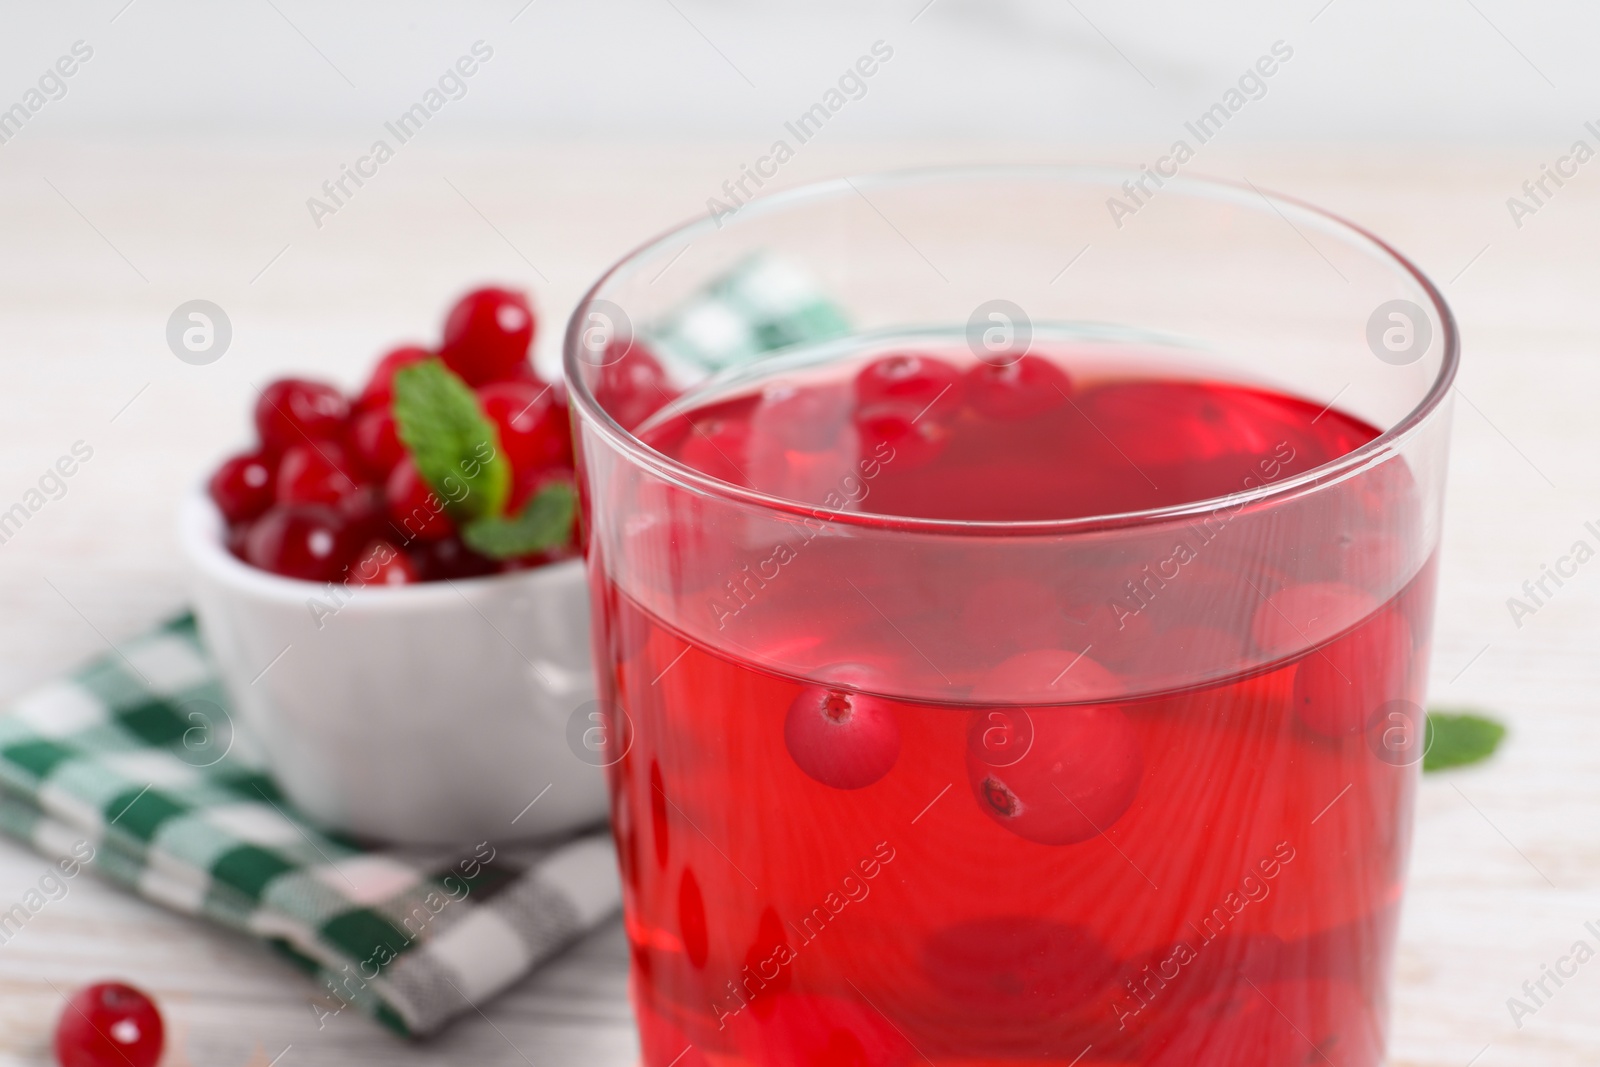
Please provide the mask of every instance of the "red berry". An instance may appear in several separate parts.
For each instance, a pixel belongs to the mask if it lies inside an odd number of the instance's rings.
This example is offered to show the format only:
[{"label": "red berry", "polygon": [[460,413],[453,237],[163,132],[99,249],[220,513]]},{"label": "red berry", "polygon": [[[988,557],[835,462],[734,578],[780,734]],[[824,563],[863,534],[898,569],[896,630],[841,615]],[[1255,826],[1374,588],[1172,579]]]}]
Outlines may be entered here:
[{"label": "red berry", "polygon": [[320,440],[336,439],[341,436],[350,409],[346,398],[334,387],[325,383],[298,379],[280,379],[269,384],[261,393],[255,408],[255,424],[265,450],[277,454],[292,446]]},{"label": "red berry", "polygon": [[348,446],[364,472],[380,480],[385,479],[406,452],[405,446],[399,439],[395,419],[387,407],[357,413],[351,423],[348,435]]},{"label": "red berry", "polygon": [[1052,410],[1066,403],[1072,392],[1071,379],[1053,361],[1039,356],[1024,355],[1014,362],[1003,365],[980,362],[969,369],[966,376],[967,400],[973,409],[992,419],[1002,420],[1028,419]]},{"label": "red berry", "polygon": [[623,348],[616,343],[607,349],[593,384],[592,392],[599,406],[625,429],[633,429],[678,395],[678,391],[671,386],[659,361],[641,344],[634,342]]},{"label": "red berry", "polygon": [[164,1025],[159,1011],[150,997],[133,987],[119,983],[99,983],[80,990],[72,996],[63,1010],[55,1033],[55,1055],[61,1067],[154,1067],[160,1059],[164,1043]]},{"label": "red berry", "polygon": [[408,346],[394,349],[381,358],[376,365],[357,402],[357,410],[368,411],[388,408],[392,402],[394,373],[403,367],[432,358],[432,353],[420,347]]},{"label": "red berry", "polygon": [[453,534],[454,526],[445,511],[444,502],[431,490],[420,474],[411,458],[406,455],[394,466],[386,482],[385,489],[390,518],[406,538],[428,541],[441,539]]},{"label": "red berry", "polygon": [[[1048,845],[1075,844],[1102,834],[1128,810],[1136,796],[1143,771],[1142,749],[1132,725],[1120,707],[1111,703],[1029,707],[1003,706],[974,712],[969,723],[967,764],[970,784],[982,810],[996,822],[1025,839]],[[990,672],[974,687],[973,698],[1035,701],[1052,694],[1072,695],[1104,688],[1114,676],[1094,662],[1072,654],[1043,650],[1015,656]],[[1050,678],[1044,673],[1058,663],[1069,669]]]},{"label": "red berry", "polygon": [[405,553],[386,540],[374,540],[358,553],[348,572],[348,581],[353,585],[400,585],[414,583],[419,579],[418,569]]},{"label": "red berry", "polygon": [[443,539],[419,543],[413,546],[412,557],[422,581],[432,581],[476,577],[494,573],[497,569],[496,561],[477,554],[465,546],[458,538],[451,536]]},{"label": "red berry", "polygon": [[354,547],[347,522],[333,508],[317,505],[275,505],[253,524],[245,541],[245,560],[255,566],[286,577],[322,582],[335,581],[342,577]]},{"label": "red berry", "polygon": [[318,504],[335,505],[357,489],[358,484],[351,472],[351,466],[342,448],[332,441],[320,441],[314,444],[295,445],[286,450],[278,468],[274,498],[278,504]]},{"label": "red berry", "polygon": [[246,522],[258,516],[272,504],[274,499],[274,469],[267,456],[260,451],[233,456],[224,461],[210,480],[209,493],[229,524]]},{"label": "red berry", "polygon": [[515,473],[521,473],[554,465],[572,467],[572,450],[565,404],[559,401],[552,386],[525,380],[508,380],[481,387],[477,392],[482,411],[496,425],[501,446]]},{"label": "red berry", "polygon": [[935,417],[944,416],[959,408],[963,392],[961,372],[953,365],[929,356],[910,353],[897,353],[876,359],[860,371],[855,380],[856,406],[861,409],[883,402],[902,402]]},{"label": "red berry", "polygon": [[457,302],[448,315],[443,332],[440,354],[446,365],[471,385],[475,386],[511,377],[527,361],[535,330],[535,317],[524,294],[498,288],[483,288],[468,293]]},{"label": "red berry", "polygon": [[861,456],[873,456],[886,464],[893,463],[897,470],[906,470],[925,465],[942,453],[949,439],[949,430],[946,424],[930,415],[923,414],[915,404],[902,402],[884,402],[856,411],[855,424],[860,436],[859,451]]},{"label": "red berry", "polygon": [[[882,779],[895,766],[900,750],[900,733],[892,705],[885,700],[839,688],[813,684],[802,689],[789,708],[784,725],[784,737],[787,750],[801,770],[820,783],[839,789],[860,789]],[[864,669],[843,667],[823,672],[839,682],[864,680]]]},{"label": "red berry", "polygon": [[1342,583],[1322,582],[1291,585],[1274,593],[1255,607],[1251,628],[1251,637],[1257,649],[1270,658],[1293,654],[1319,643],[1348,628],[1377,609],[1378,601],[1365,591]]},{"label": "red berry", "polygon": [[1412,658],[1412,641],[1408,623],[1399,611],[1385,610],[1337,640],[1305,656],[1296,667],[1292,703],[1301,721],[1314,732],[1329,737],[1346,736],[1361,732],[1385,703],[1405,698],[1406,674]]},{"label": "red berry", "polygon": [[687,465],[709,476],[735,485],[748,486],[749,454],[751,427],[746,419],[737,417],[727,418],[712,416],[695,419],[679,450],[678,458]]}]

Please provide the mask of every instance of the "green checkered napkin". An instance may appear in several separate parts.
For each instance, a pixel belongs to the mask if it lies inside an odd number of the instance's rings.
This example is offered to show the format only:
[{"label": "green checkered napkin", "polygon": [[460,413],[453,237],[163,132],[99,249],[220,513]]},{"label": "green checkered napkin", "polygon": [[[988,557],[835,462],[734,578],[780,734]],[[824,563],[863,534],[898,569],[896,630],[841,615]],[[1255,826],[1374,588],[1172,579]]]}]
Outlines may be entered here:
[{"label": "green checkered napkin", "polygon": [[[264,939],[314,977],[322,988],[312,1004],[321,1017],[357,1007],[403,1035],[424,1036],[497,992],[616,911],[620,895],[610,837],[601,832],[545,847],[466,843],[461,850],[375,850],[312,828],[293,813],[249,752],[246,736],[233,736],[223,690],[187,616],[126,645],[74,675],[23,695],[0,719],[0,828],[55,858],[95,852],[91,868],[151,901]],[[28,916],[0,913],[0,942],[10,939]]]},{"label": "green checkered napkin", "polygon": [[682,363],[712,372],[790,345],[818,341],[844,335],[849,326],[841,308],[825,296],[812,277],[800,266],[769,254],[757,254],[743,261],[690,298],[660,322],[653,323],[647,331],[652,340]]}]

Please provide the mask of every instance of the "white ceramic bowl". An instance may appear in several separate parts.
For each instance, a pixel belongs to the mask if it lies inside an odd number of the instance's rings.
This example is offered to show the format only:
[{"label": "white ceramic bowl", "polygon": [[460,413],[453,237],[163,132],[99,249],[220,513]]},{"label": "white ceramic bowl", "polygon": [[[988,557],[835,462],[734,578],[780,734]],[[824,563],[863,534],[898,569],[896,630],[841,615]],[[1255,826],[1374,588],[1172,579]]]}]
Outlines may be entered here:
[{"label": "white ceramic bowl", "polygon": [[259,745],[283,792],[301,812],[327,827],[392,842],[413,844],[500,841],[545,835],[594,824],[608,811],[603,772],[568,744],[568,723],[596,696],[589,645],[589,605],[581,560],[500,576],[392,587],[332,587],[276,576],[244,564],[225,549],[223,517],[198,489],[181,506],[179,532],[199,624],[243,727]]}]

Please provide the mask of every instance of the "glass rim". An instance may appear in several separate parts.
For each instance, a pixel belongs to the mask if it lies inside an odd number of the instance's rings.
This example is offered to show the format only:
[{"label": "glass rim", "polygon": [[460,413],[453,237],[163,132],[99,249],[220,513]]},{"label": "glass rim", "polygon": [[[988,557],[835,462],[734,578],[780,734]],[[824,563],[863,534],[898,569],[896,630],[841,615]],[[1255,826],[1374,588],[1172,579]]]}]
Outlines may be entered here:
[{"label": "glass rim", "polygon": [[[1182,175],[1166,182],[1194,195],[1263,203],[1276,212],[1285,206],[1330,223],[1355,245],[1365,245],[1376,258],[1389,260],[1421,288],[1441,327],[1442,356],[1438,373],[1419,403],[1391,427],[1355,449],[1307,471],[1250,489],[1161,507],[1062,519],[1028,520],[954,520],[840,510],[781,497],[716,479],[660,452],[620,425],[601,407],[581,375],[581,334],[587,311],[617,274],[664,248],[724,227],[715,220],[703,216],[667,229],[632,249],[607,268],[582,296],[569,319],[563,341],[563,370],[571,400],[585,418],[627,457],[690,490],[768,511],[848,525],[908,532],[1020,536],[1088,533],[1183,520],[1299,495],[1340,481],[1384,460],[1411,437],[1442,404],[1451,388],[1459,366],[1459,331],[1453,313],[1438,288],[1419,267],[1383,239],[1350,220],[1298,198],[1262,190],[1253,184],[1205,176]],[[866,188],[987,180],[1053,180],[1071,183],[1117,178],[1136,171],[1105,166],[1054,164],[903,168],[814,182],[747,200],[728,226]]]}]

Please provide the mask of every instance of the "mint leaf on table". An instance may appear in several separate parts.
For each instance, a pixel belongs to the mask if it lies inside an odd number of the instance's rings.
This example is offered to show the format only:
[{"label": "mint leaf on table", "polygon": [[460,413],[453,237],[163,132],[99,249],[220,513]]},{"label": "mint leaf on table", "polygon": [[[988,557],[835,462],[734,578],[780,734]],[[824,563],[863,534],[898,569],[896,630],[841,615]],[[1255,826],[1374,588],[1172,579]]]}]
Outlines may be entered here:
[{"label": "mint leaf on table", "polygon": [[544,487],[527,503],[520,515],[513,517],[482,517],[462,528],[462,540],[474,551],[494,559],[505,559],[532,554],[560,546],[569,540],[576,513],[576,493],[569,484],[558,482]]},{"label": "mint leaf on table", "polygon": [[393,409],[398,435],[409,451],[423,479],[444,504],[447,512],[458,522],[468,522],[487,516],[497,516],[503,511],[511,483],[511,467],[502,452],[496,428],[483,413],[471,388],[437,358],[403,367],[395,373],[393,383]]},{"label": "mint leaf on table", "polygon": [[1428,711],[1423,771],[1430,772],[1476,763],[1487,758],[1496,750],[1507,732],[1503,725],[1483,715],[1468,711],[1449,711],[1440,709]]}]

